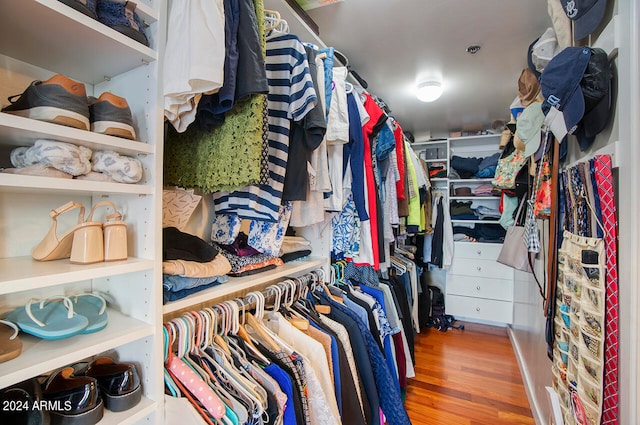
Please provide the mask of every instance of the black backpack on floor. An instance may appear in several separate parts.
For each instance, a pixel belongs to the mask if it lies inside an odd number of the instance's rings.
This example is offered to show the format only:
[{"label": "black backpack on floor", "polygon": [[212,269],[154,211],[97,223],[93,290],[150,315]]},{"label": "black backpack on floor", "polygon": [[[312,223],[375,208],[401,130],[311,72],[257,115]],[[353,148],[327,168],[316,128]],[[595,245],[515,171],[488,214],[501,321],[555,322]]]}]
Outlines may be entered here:
[{"label": "black backpack on floor", "polygon": [[439,287],[431,285],[428,287],[431,300],[431,305],[429,317],[428,327],[432,327],[437,329],[442,332],[446,332],[449,328],[464,329],[464,325],[456,326],[454,324],[456,320],[452,315],[445,314],[445,300],[444,295]]}]

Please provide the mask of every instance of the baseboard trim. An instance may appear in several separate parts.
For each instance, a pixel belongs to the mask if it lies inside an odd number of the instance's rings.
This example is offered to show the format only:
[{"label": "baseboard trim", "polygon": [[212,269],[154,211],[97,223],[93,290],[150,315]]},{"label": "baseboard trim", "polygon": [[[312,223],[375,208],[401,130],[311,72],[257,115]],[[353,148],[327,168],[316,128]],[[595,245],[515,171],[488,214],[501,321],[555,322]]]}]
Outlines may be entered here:
[{"label": "baseboard trim", "polygon": [[536,397],[532,379],[523,354],[514,332],[511,326],[507,326],[507,333],[511,342],[520,370],[525,390],[530,406],[533,417],[537,425],[548,425],[548,423],[544,416],[544,413],[540,406],[539,400]]}]

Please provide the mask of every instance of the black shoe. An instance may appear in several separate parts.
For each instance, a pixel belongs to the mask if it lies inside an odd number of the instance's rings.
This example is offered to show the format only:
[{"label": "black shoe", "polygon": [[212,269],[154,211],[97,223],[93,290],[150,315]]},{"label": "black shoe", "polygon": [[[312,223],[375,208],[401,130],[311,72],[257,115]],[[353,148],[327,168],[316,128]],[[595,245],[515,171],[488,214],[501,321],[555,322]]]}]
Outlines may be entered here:
[{"label": "black shoe", "polygon": [[50,425],[50,417],[48,412],[42,404],[42,390],[40,384],[35,377],[12,386],[0,391],[0,423],[4,424],[21,425]]},{"label": "black shoe", "polygon": [[88,16],[97,20],[96,7],[97,0],[58,0],[61,2]]},{"label": "black shoe", "polygon": [[50,412],[52,425],[94,425],[102,419],[104,412],[104,405],[98,387],[97,379],[85,376],[75,376],[73,367],[65,367],[49,377],[44,385],[43,398],[47,401]]},{"label": "black shoe", "polygon": [[109,357],[99,357],[92,361],[84,372],[86,376],[94,378],[98,381],[101,393],[107,409],[116,412],[127,410],[131,408],[140,402],[142,395],[142,391],[139,378],[134,364],[122,363],[115,363],[113,359]]}]

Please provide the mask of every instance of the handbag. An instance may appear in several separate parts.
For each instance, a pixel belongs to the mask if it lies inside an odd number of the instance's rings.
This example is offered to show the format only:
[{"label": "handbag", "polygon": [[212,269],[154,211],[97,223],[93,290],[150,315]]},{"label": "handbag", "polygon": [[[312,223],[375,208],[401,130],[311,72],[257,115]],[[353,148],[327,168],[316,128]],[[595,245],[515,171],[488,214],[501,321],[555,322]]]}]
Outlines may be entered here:
[{"label": "handbag", "polygon": [[[523,242],[530,253],[539,253],[541,249],[539,235],[539,229],[535,212],[536,208],[537,190],[540,186],[543,176],[544,160],[541,160],[537,171],[532,192],[530,198],[527,202],[527,210],[524,227],[525,229]],[[549,132],[547,131],[544,138],[543,152],[545,152],[547,145]]]},{"label": "handbag", "polygon": [[523,243],[525,232],[525,227],[519,224],[521,217],[522,209],[527,200],[526,198],[523,198],[516,213],[515,224],[507,229],[503,244],[500,252],[497,258],[497,262],[511,267],[515,269],[527,272],[531,272],[529,253],[527,246]]},{"label": "handbag", "polygon": [[531,200],[527,200],[527,211],[524,225],[524,229],[523,242],[526,247],[528,252],[532,253],[536,253],[540,252],[541,246],[540,248],[539,232],[537,220],[534,214],[534,202]]},{"label": "handbag", "polygon": [[[516,185],[516,177],[523,166],[527,162],[527,157],[523,155],[523,152],[519,151],[514,147],[513,151],[498,160],[496,171],[491,183],[495,187],[501,189],[514,189]],[[514,145],[511,141],[509,146]],[[508,148],[508,147],[505,148],[505,152]]]}]

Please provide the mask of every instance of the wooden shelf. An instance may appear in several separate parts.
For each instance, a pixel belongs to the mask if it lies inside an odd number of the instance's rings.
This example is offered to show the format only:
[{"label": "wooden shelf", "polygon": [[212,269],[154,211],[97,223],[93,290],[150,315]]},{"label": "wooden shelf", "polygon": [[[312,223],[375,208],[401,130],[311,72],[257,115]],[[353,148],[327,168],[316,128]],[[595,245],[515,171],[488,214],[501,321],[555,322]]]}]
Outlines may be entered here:
[{"label": "wooden shelf", "polygon": [[123,261],[98,263],[85,265],[71,264],[68,259],[41,262],[33,260],[30,256],[0,259],[0,295],[16,292],[36,289],[74,282],[154,269],[154,260],[131,258]]},{"label": "wooden shelf", "polygon": [[236,292],[250,289],[271,281],[312,270],[319,268],[327,264],[329,259],[319,258],[305,260],[295,261],[287,263],[272,270],[257,274],[241,277],[231,278],[228,282],[196,293],[183,299],[166,304],[163,308],[163,314],[166,314],[181,310],[197,304],[206,302],[213,299],[221,298]]},{"label": "wooden shelf", "polygon": [[[156,60],[158,55],[154,50],[71,8],[57,0],[0,0],[0,53],[31,64],[63,74],[73,79],[92,84],[100,82]],[[147,22],[157,20],[157,12],[147,6],[140,6],[141,15]],[[37,25],[45,21],[47,25]]]},{"label": "wooden shelf", "polygon": [[79,361],[83,359],[154,334],[155,330],[154,326],[124,315],[116,310],[108,309],[108,324],[106,328],[97,332],[54,341],[45,340],[23,333],[19,335],[23,345],[22,353],[17,358],[0,364],[0,388],[4,388],[27,379]]}]

